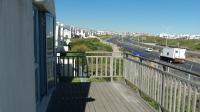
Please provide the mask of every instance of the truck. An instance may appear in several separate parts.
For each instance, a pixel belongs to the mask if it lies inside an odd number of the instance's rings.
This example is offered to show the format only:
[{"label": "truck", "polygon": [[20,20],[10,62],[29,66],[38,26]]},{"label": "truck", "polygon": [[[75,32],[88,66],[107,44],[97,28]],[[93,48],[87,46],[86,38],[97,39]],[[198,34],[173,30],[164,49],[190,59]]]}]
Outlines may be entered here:
[{"label": "truck", "polygon": [[166,61],[170,62],[170,63],[174,62],[178,63],[182,63],[185,62],[186,57],[185,52],[186,54],[186,49],[178,48],[174,48],[167,47],[163,48],[160,52],[160,59]]}]

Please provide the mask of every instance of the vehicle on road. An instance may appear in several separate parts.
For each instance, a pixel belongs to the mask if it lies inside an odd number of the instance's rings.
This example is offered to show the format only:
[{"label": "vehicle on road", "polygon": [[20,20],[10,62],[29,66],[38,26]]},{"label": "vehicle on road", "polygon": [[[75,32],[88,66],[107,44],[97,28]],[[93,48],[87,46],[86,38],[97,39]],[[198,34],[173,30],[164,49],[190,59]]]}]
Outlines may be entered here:
[{"label": "vehicle on road", "polygon": [[154,51],[153,50],[152,48],[148,48],[146,49],[145,50],[145,51],[150,52]]},{"label": "vehicle on road", "polygon": [[142,52],[132,52],[132,55],[137,56],[143,57],[144,55],[144,53]]},{"label": "vehicle on road", "polygon": [[186,54],[186,49],[176,48],[175,48],[166,47],[162,49],[160,53],[160,59],[163,60],[167,61],[171,63],[173,62],[182,63],[185,61],[186,57],[185,52]]}]

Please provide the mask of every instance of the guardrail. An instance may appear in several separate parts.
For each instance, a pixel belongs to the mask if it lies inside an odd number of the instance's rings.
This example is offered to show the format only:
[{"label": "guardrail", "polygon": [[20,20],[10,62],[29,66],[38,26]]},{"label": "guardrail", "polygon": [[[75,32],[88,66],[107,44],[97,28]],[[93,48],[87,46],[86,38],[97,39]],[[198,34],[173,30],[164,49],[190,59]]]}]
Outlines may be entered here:
[{"label": "guardrail", "polygon": [[67,52],[63,53],[60,53],[60,56],[57,56],[57,73],[58,77],[94,77],[111,78],[112,81],[114,77],[122,77],[123,69],[122,71],[123,66],[122,68],[123,63],[122,56],[121,52],[85,52],[87,53],[81,52]]},{"label": "guardrail", "polygon": [[[189,80],[180,74],[175,74],[178,72],[169,71],[170,67],[170,66],[155,62],[151,62],[150,60],[146,60],[141,57],[134,57],[127,53],[123,59],[124,61],[124,78],[130,82],[134,85],[140,90],[144,93],[150,97],[160,105],[162,111],[177,112],[199,112],[200,110],[200,85],[199,81],[195,81]],[[198,77],[199,75],[187,71],[187,73],[188,73],[192,76]],[[173,67],[170,69],[175,69],[181,72],[181,73],[186,72],[185,70],[177,69]],[[158,67],[161,66],[163,67]]]},{"label": "guardrail", "polygon": [[63,53],[60,53],[59,57],[58,55],[57,58],[57,68],[56,66],[57,76],[60,77],[88,77],[88,70],[87,65],[86,56],[84,52],[67,52]]},{"label": "guardrail", "polygon": [[75,52],[68,52],[61,55],[57,57],[57,66],[60,72],[60,76],[75,77],[84,77],[107,78],[111,78],[112,82],[113,78],[122,77],[137,87],[141,91],[151,98],[160,105],[161,111],[178,112],[200,112],[200,77],[198,73],[194,73],[178,68],[165,64],[154,61],[126,53],[122,56],[121,52],[116,53],[108,52],[89,52],[83,53]]},{"label": "guardrail", "polygon": [[121,52],[92,52],[88,52],[86,53],[87,57],[88,69],[88,74],[92,77],[96,77],[111,78],[111,82],[112,81],[114,77],[123,77],[122,72],[123,74],[123,63],[122,56]]}]

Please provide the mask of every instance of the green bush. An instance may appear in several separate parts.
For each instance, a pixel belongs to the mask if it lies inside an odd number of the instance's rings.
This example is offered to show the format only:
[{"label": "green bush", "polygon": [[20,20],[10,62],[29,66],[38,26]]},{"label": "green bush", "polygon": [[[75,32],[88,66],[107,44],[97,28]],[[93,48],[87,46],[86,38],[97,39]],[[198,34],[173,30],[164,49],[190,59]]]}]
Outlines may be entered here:
[{"label": "green bush", "polygon": [[[183,39],[167,39],[167,45],[171,47],[176,47],[187,48],[187,49],[195,51],[196,50],[200,50],[200,40],[198,39],[189,39],[191,40]],[[155,43],[159,45],[164,46],[166,45],[166,39],[164,38],[162,38],[154,36],[141,36],[137,37],[133,37],[132,39],[136,41],[140,40],[138,41],[142,42],[151,43]],[[178,44],[179,42],[179,46]]]},{"label": "green bush", "polygon": [[112,47],[111,46],[100,42],[100,40],[92,38],[93,39],[76,39],[72,40],[71,45],[72,49],[71,47],[71,51],[79,52],[94,51],[110,51],[110,52],[112,51]]},{"label": "green bush", "polygon": [[104,40],[105,39],[111,38],[113,36],[111,35],[105,34],[107,35],[102,35],[96,36]]}]

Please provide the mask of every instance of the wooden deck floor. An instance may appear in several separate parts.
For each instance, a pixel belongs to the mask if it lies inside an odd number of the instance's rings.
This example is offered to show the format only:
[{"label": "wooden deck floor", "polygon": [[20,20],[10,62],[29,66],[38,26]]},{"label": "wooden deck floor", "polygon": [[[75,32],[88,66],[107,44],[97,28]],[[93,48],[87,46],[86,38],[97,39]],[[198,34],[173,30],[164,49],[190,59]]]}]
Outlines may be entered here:
[{"label": "wooden deck floor", "polygon": [[153,111],[137,94],[132,91],[127,87],[119,83],[101,82],[99,82],[94,83],[84,83],[64,84],[58,86],[58,87],[54,92],[51,99],[47,109],[47,112],[153,112]]}]

